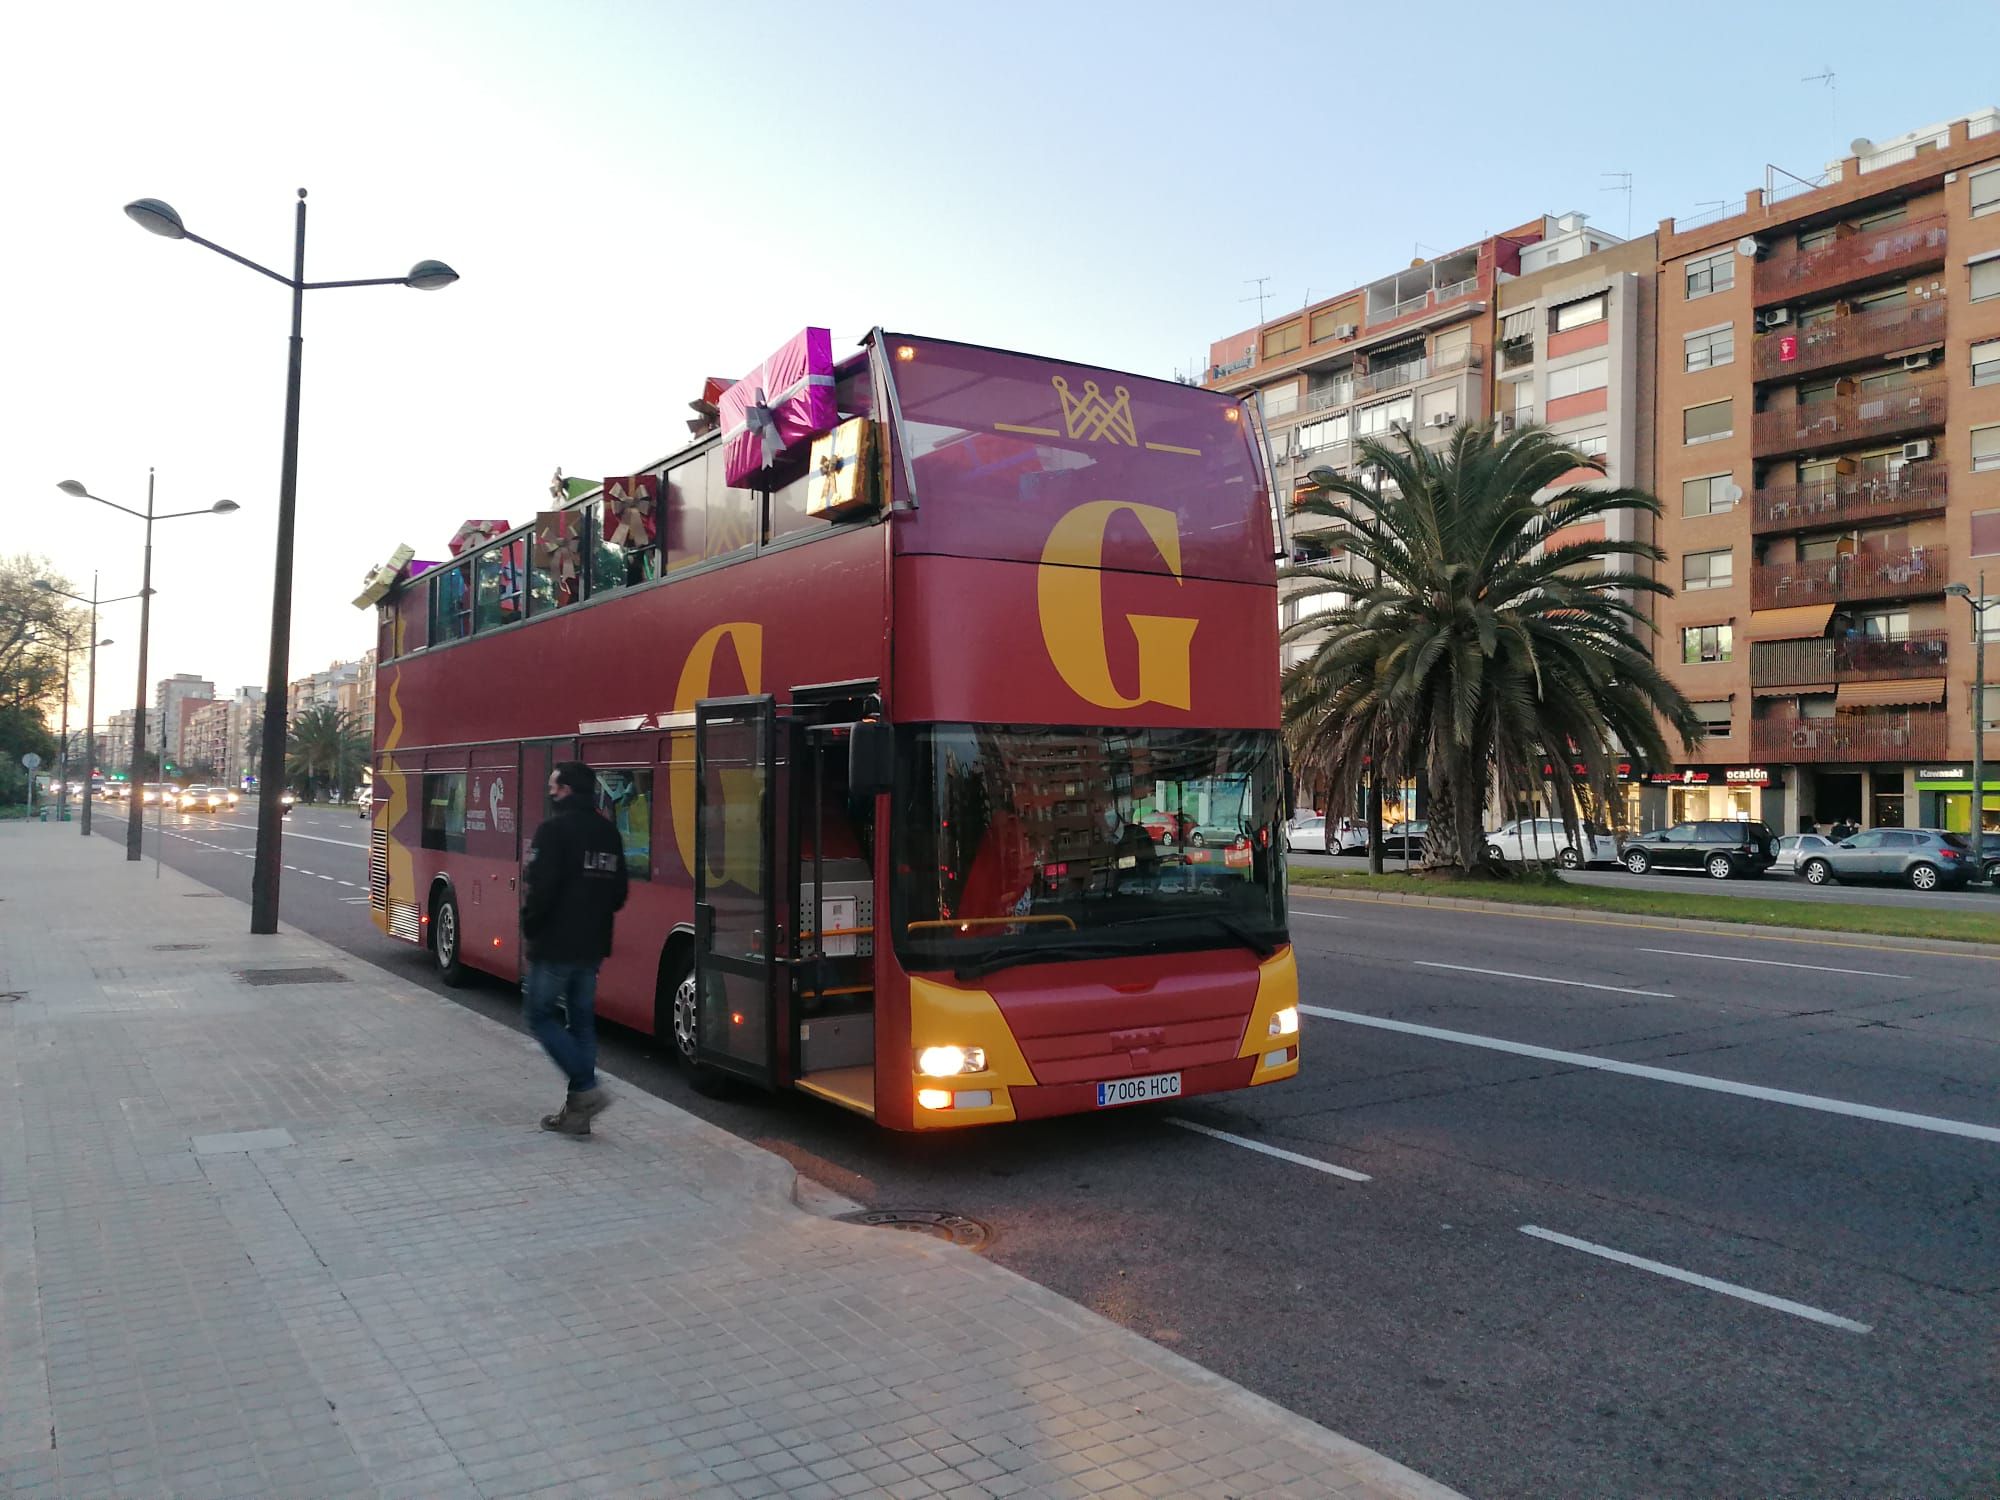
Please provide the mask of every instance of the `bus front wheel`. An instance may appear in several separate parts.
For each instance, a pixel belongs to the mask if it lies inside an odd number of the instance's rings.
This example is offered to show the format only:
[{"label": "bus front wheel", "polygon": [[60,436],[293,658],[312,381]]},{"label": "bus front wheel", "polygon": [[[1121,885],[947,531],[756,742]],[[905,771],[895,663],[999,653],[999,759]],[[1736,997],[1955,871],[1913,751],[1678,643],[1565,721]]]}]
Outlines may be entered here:
[{"label": "bus front wheel", "polygon": [[698,1060],[699,993],[690,955],[683,955],[673,967],[665,1005],[655,1007],[665,1013],[656,1016],[656,1036],[668,1045],[675,1059],[686,1073],[693,1090],[707,1097],[722,1097],[728,1092],[730,1079]]}]

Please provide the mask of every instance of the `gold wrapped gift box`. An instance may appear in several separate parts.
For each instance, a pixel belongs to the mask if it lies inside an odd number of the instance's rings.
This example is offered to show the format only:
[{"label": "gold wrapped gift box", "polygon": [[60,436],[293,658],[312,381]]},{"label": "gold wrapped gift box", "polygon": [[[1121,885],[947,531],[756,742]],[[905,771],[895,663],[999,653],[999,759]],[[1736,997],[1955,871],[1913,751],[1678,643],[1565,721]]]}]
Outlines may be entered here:
[{"label": "gold wrapped gift box", "polygon": [[878,509],[884,485],[883,460],[885,450],[879,425],[866,417],[847,420],[813,442],[806,509],[810,516],[833,519]]}]

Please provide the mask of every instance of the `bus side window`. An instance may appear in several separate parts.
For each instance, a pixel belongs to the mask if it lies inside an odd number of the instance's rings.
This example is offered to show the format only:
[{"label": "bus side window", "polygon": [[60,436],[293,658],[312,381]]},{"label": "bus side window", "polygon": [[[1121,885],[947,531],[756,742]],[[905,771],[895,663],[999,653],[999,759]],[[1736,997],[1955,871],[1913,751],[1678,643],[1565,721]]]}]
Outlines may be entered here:
[{"label": "bus side window", "polygon": [[629,879],[648,880],[651,876],[652,812],[653,771],[649,768],[625,769],[601,769],[597,770],[597,808],[613,825],[619,834]]}]

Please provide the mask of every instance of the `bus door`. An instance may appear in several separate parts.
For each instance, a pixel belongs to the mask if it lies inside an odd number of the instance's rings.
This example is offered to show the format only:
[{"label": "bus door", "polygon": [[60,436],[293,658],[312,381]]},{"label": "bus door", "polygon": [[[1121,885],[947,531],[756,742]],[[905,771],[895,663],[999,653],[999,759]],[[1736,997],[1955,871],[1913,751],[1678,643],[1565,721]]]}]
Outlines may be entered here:
[{"label": "bus door", "polygon": [[778,767],[775,756],[777,723],[774,698],[762,696],[702,701],[696,705],[695,962],[698,1002],[695,1055],[699,1063],[773,1087],[777,1081],[779,1045],[789,1010],[774,874]]},{"label": "bus door", "polygon": [[875,1047],[874,984],[874,798],[856,799],[849,790],[852,723],[820,723],[796,729],[791,782],[794,794],[793,880],[798,933],[796,965],[797,1072],[801,1086],[851,1108],[872,1114]]}]

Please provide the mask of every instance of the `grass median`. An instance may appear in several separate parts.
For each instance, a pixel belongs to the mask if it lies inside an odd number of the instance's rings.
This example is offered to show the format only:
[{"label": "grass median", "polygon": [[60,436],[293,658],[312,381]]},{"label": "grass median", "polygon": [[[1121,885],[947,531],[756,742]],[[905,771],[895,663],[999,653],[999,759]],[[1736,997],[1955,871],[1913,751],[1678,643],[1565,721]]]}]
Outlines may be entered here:
[{"label": "grass median", "polygon": [[1996,893],[1994,913],[1938,908],[1759,898],[1753,895],[1613,889],[1572,884],[1555,875],[1525,874],[1505,877],[1444,871],[1383,874],[1347,873],[1292,866],[1287,877],[1294,887],[1339,891],[1364,891],[1484,901],[1529,907],[1786,927],[1838,933],[1956,940],[2000,945],[2000,893]]}]

